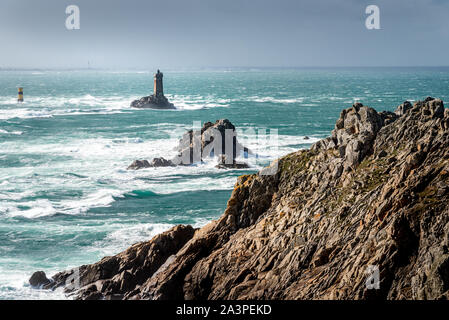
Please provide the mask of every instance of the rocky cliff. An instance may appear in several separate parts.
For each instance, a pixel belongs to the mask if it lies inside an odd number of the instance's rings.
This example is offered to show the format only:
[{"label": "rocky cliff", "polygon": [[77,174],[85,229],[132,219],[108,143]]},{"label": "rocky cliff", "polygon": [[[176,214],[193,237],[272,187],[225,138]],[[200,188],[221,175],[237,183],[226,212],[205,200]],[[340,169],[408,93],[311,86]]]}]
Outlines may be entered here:
[{"label": "rocky cliff", "polygon": [[[438,299],[449,298],[449,212],[448,205],[449,185],[449,112],[438,99],[428,98],[415,104],[403,103],[395,113],[379,112],[358,103],[342,112],[330,137],[317,143],[309,150],[302,150],[288,155],[273,163],[274,175],[253,174],[239,177],[223,215],[197,231],[188,226],[178,226],[146,242],[136,244],[118,255],[79,269],[81,289],[75,290],[66,282],[74,270],[57,274],[44,285],[48,288],[64,286],[79,299],[119,298],[124,299]],[[367,269],[370,264],[379,268],[379,290],[366,287]]]}]

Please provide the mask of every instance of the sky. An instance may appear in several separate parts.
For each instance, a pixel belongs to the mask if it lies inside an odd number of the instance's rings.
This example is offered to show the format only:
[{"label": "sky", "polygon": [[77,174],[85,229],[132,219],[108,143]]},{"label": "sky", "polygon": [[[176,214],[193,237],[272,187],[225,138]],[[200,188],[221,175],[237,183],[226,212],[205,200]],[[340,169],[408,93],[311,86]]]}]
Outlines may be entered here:
[{"label": "sky", "polygon": [[[208,67],[292,67],[397,66],[449,66],[449,0],[220,0],[0,0],[0,68],[86,68],[89,61],[93,68],[122,69],[144,69],[158,67],[166,69]],[[368,30],[365,26],[367,5],[377,5],[380,10],[380,30]],[[80,30],[66,30],[66,7],[70,5],[77,5],[80,10]]]}]

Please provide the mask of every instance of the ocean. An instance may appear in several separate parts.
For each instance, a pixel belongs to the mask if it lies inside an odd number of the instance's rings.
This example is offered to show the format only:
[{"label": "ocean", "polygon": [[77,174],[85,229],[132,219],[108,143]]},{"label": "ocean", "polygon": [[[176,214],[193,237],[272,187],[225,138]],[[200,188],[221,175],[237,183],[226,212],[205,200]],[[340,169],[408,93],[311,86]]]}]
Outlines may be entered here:
[{"label": "ocean", "polygon": [[[147,240],[177,224],[190,224],[199,227],[221,216],[238,175],[255,172],[273,159],[308,146],[329,135],[341,110],[359,101],[378,110],[392,110],[406,99],[412,102],[432,95],[449,102],[449,68],[356,68],[286,69],[224,68],[185,71],[163,71],[165,96],[179,109],[175,110],[137,110],[129,107],[132,100],[151,94],[153,89],[153,71],[0,71],[0,299],[65,299],[61,291],[51,292],[31,289],[26,282],[34,271],[43,270],[50,276],[59,271],[100,260],[104,256],[116,254],[136,242]],[[277,132],[277,145],[261,146],[257,134],[246,134],[245,145],[259,153],[261,159],[248,170],[217,170],[215,161],[184,167],[154,168],[136,171],[125,170],[133,160],[163,156],[169,158],[175,154],[174,149],[183,132],[199,122],[215,121],[226,117],[238,128],[247,132]],[[24,87],[24,103],[17,104],[17,87]]]}]

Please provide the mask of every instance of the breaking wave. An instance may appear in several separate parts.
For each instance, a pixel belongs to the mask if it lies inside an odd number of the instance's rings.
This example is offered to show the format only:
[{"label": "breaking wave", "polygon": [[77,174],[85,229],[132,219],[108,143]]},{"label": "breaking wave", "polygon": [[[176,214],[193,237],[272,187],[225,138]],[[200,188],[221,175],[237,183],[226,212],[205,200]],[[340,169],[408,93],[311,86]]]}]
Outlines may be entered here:
[{"label": "breaking wave", "polygon": [[1,129],[0,130],[0,134],[15,135],[22,135],[23,133],[23,131],[9,131]]},{"label": "breaking wave", "polygon": [[54,97],[47,96],[43,97],[27,97],[23,103],[19,103],[14,99],[7,97],[0,97],[0,105],[7,107],[0,109],[0,120],[7,120],[17,118],[21,119],[38,118],[51,118],[55,116],[85,115],[92,114],[107,114],[122,113],[130,110],[130,104],[132,97],[115,96],[107,97],[98,97],[88,94],[83,96],[73,97],[62,97],[58,96]]}]

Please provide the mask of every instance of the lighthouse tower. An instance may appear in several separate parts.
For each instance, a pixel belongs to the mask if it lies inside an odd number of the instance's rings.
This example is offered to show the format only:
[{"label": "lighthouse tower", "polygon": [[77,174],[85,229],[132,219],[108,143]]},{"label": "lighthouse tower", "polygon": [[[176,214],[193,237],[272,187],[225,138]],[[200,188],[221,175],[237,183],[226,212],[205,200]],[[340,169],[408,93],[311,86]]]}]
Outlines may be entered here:
[{"label": "lighthouse tower", "polygon": [[131,103],[131,107],[140,108],[163,109],[176,109],[176,107],[171,103],[168,100],[164,95],[163,86],[163,73],[159,72],[161,71],[157,69],[157,73],[154,74],[154,92],[152,95],[136,100]]},{"label": "lighthouse tower", "polygon": [[163,93],[163,72],[162,74],[158,68],[156,75],[155,73],[154,78],[154,97],[155,95],[157,97],[165,95]]}]

